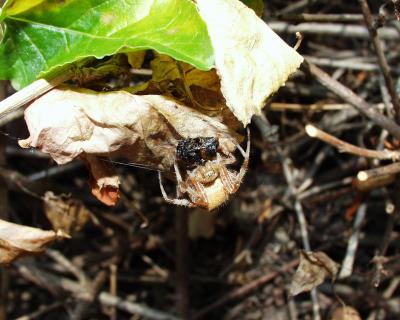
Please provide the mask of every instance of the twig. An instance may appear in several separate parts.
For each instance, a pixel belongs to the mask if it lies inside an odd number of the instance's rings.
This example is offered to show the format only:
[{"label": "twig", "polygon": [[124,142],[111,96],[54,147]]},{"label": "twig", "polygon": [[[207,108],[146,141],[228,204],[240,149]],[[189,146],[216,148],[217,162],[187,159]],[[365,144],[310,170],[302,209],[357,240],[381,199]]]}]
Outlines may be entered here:
[{"label": "twig", "polygon": [[146,306],[141,304],[136,303],[124,300],[119,297],[114,296],[106,292],[101,292],[98,299],[99,299],[100,303],[106,306],[112,307],[116,307],[119,309],[134,315],[138,315],[148,319],[161,320],[179,320],[180,318],[174,316]]},{"label": "twig", "polygon": [[[76,295],[81,294],[83,289],[79,283],[68,279],[61,278],[41,269],[37,268],[34,263],[27,263],[27,259],[25,259],[16,263],[19,272],[24,278],[48,290],[52,293],[58,295],[64,291],[70,292]],[[107,292],[103,291],[98,296],[98,300],[102,305],[110,307],[115,307],[128,313],[141,316],[147,318],[157,320],[179,320],[180,318],[174,316],[146,306],[138,303],[129,302],[118,297],[113,296]]]},{"label": "twig", "polygon": [[393,79],[390,74],[389,66],[385,57],[381,43],[376,30],[373,25],[373,18],[366,0],[359,0],[366,24],[376,53],[378,58],[378,62],[386,84],[389,94],[390,94],[393,107],[395,113],[395,117],[398,123],[400,123],[400,102],[397,94],[395,88],[394,84]]},{"label": "twig", "polygon": [[57,165],[31,174],[26,177],[29,182],[34,182],[45,178],[56,177],[56,176],[70,172],[80,168],[84,166],[84,163],[81,161],[73,161],[75,162],[71,162],[64,165]]},{"label": "twig", "polygon": [[84,290],[85,299],[80,299],[73,312],[71,316],[71,320],[78,320],[85,319],[88,311],[90,307],[97,298],[99,294],[101,289],[107,278],[107,271],[103,270],[98,273],[96,277]]},{"label": "twig", "polygon": [[300,193],[297,195],[298,199],[302,201],[303,200],[313,195],[321,193],[321,192],[335,188],[342,187],[347,185],[351,185],[352,181],[353,181],[353,177],[347,177],[340,180],[327,183],[322,185],[318,185],[305,191]]},{"label": "twig", "polygon": [[50,79],[45,79],[45,78],[37,80],[26,87],[17,92],[10,96],[6,99],[0,102],[0,119],[9,114],[17,110],[34,99],[43,94],[62,83],[72,78],[74,74],[71,70],[64,73],[56,76]]},{"label": "twig", "polygon": [[346,142],[335,137],[308,123],[305,128],[306,133],[311,137],[316,138],[327,143],[337,148],[340,152],[344,152],[354,154],[362,157],[373,158],[383,160],[396,160],[400,159],[400,153],[395,151],[385,150],[374,150],[362,148],[359,147]]},{"label": "twig", "polygon": [[58,301],[48,305],[44,306],[40,306],[39,309],[31,313],[32,314],[22,316],[15,319],[16,320],[29,320],[40,319],[40,317],[51,311],[60,307],[63,305],[63,302],[58,302]]},{"label": "twig", "polygon": [[400,190],[400,182],[397,180],[393,193],[393,200],[395,207],[392,213],[388,215],[388,220],[387,220],[383,237],[379,250],[379,251],[375,256],[373,260],[375,264],[375,268],[374,272],[373,281],[374,286],[377,287],[380,285],[381,279],[382,274],[384,271],[383,261],[389,247],[391,240],[391,236],[397,220],[400,214],[400,196],[399,198]]},{"label": "twig", "polygon": [[188,231],[188,220],[189,210],[180,206],[176,206],[175,210],[176,232],[175,246],[176,250],[176,270],[177,274],[176,281],[176,290],[177,308],[182,319],[189,319],[189,308],[188,265],[189,246]]},{"label": "twig", "polygon": [[360,233],[360,228],[363,222],[366,213],[367,205],[364,203],[360,205],[357,211],[353,226],[352,234],[348,242],[345,258],[344,258],[340,272],[338,278],[341,279],[349,276],[352,274],[353,266],[355,259],[355,255],[357,250],[359,237]]},{"label": "twig", "polygon": [[[7,318],[6,310],[8,293],[9,285],[9,275],[7,269],[0,267],[0,320],[6,320]],[[8,192],[6,183],[4,183],[4,179],[0,176],[0,219],[7,220],[8,216]],[[5,152],[6,148],[6,142],[4,136],[0,136],[0,166],[6,166],[6,156]],[[0,81],[0,100],[4,99],[6,94],[5,85],[5,81]]]},{"label": "twig", "polygon": [[70,261],[60,252],[56,250],[50,249],[46,249],[46,254],[71,273],[77,278],[82,285],[86,285],[88,283],[88,279],[85,273],[81,269],[77,267]]},{"label": "twig", "polygon": [[282,273],[287,273],[298,265],[298,260],[296,259],[286,264],[279,269],[279,271],[273,271],[237,289],[236,289],[222,297],[215,302],[209,305],[202,309],[194,315],[191,319],[194,320],[202,319],[206,319],[205,316],[219,308],[233,301],[244,297],[250,294],[275,278]]},{"label": "twig", "polygon": [[[272,21],[267,23],[275,32],[279,33],[283,33],[294,34],[298,31],[304,35],[311,35],[309,34],[332,36],[338,36],[342,38],[351,38],[368,39],[369,37],[368,29],[366,27],[358,25],[352,25],[328,23],[301,23],[296,25],[285,22],[276,21]],[[400,36],[396,28],[389,27],[385,27],[378,30],[378,34],[381,39],[387,40],[398,41]]]},{"label": "twig", "polygon": [[[118,276],[117,273],[118,267],[114,262],[111,266],[110,264],[110,275],[109,280],[110,294],[113,296],[117,296],[117,284],[118,286],[117,277]],[[112,306],[110,312],[110,320],[116,320],[117,318],[117,310],[115,306]]]},{"label": "twig", "polygon": [[375,108],[342,84],[331,77],[325,72],[313,64],[306,61],[303,65],[312,75],[316,77],[319,82],[344,100],[352,105],[361,113],[367,117],[375,123],[385,129],[395,137],[400,140],[400,127],[392,120],[388,118],[376,110]]},{"label": "twig", "polygon": [[352,59],[341,60],[336,58],[331,58],[317,57],[309,56],[305,55],[304,57],[310,62],[316,64],[314,65],[323,66],[334,68],[343,68],[351,70],[374,71],[379,70],[379,66],[377,65],[378,64],[365,62],[355,61]]},{"label": "twig", "polygon": [[367,180],[371,179],[385,175],[394,175],[400,172],[400,162],[396,162],[396,163],[391,164],[375,168],[368,170],[360,171],[357,175],[357,179],[363,182],[367,181]]},{"label": "twig", "polygon": [[292,22],[329,22],[333,23],[338,22],[360,22],[363,20],[363,16],[360,14],[314,14],[303,13],[299,14],[281,14],[276,16],[277,19],[280,20]]},{"label": "twig", "polygon": [[[301,203],[296,194],[296,187],[294,183],[294,179],[291,168],[290,161],[288,158],[283,158],[283,153],[281,150],[282,163],[284,175],[292,195],[295,198],[295,202],[294,206],[298,222],[300,227],[300,231],[303,245],[303,248],[308,251],[312,251],[311,250],[307,228],[307,223]],[[313,319],[317,320],[321,319],[320,314],[320,309],[318,300],[317,289],[315,288],[311,290],[311,295],[313,314]]]},{"label": "twig", "polygon": [[330,103],[320,102],[310,104],[288,103],[283,103],[275,102],[271,103],[268,109],[275,111],[279,111],[308,112],[312,112],[333,111],[342,110],[353,107],[349,104]]}]

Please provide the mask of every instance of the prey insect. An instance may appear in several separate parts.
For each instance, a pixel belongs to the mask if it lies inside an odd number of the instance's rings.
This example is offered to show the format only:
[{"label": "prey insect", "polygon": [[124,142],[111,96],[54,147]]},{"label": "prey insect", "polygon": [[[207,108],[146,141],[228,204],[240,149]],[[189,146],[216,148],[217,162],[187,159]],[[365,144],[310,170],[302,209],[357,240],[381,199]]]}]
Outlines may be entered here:
[{"label": "prey insect", "polygon": [[176,148],[176,155],[177,159],[184,163],[185,165],[190,166],[200,164],[204,164],[208,160],[210,160],[216,156],[219,144],[218,139],[211,137],[197,137],[195,138],[188,138],[180,140]]},{"label": "prey insect", "polygon": [[[236,160],[234,156],[225,156],[218,153],[216,146],[215,153],[211,151],[211,158],[207,151],[208,143],[200,144],[191,157],[187,156],[191,153],[183,152],[183,157],[191,159],[191,164],[202,163],[195,166],[190,165],[185,167],[183,176],[179,167],[179,161],[175,161],[174,166],[177,183],[177,188],[178,198],[170,198],[167,194],[162,183],[162,175],[159,171],[159,181],[161,192],[165,201],[172,204],[190,207],[200,207],[209,211],[213,210],[225,202],[231,194],[235,193],[239,187],[245,175],[248,166],[250,149],[250,132],[247,128],[247,143],[246,152],[239,144],[237,147],[244,159],[240,169],[238,172],[228,169],[229,165],[233,164]],[[177,160],[182,156],[182,152],[177,150]],[[180,198],[181,195],[186,195],[188,198]],[[203,138],[203,143],[208,138]]]}]

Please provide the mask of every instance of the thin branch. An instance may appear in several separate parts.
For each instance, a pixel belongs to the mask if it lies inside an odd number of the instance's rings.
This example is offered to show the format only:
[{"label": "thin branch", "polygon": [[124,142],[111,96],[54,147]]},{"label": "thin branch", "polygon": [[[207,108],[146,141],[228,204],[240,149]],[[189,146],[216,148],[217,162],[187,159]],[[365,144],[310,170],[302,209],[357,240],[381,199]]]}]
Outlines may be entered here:
[{"label": "thin branch", "polygon": [[384,176],[391,176],[395,178],[394,176],[400,172],[400,162],[396,162],[396,163],[391,164],[375,168],[368,170],[360,171],[357,175],[357,179],[361,181],[359,182],[364,182],[376,178]]},{"label": "thin branch", "polygon": [[305,61],[303,65],[319,82],[341,98],[352,105],[361,113],[367,117],[375,123],[385,129],[395,137],[400,140],[400,126],[397,125],[397,123],[385,116],[376,110],[373,106],[368,103],[363,99],[357,95],[351,90],[330,76],[325,72],[313,64],[309,62]]},{"label": "thin branch", "polygon": [[175,209],[175,219],[176,237],[175,241],[176,257],[176,269],[177,275],[176,282],[176,286],[177,308],[182,319],[189,319],[189,289],[188,264],[189,250],[188,227],[188,216],[190,212],[185,208],[177,206]]},{"label": "thin branch", "polygon": [[359,0],[364,17],[365,22],[367,26],[370,36],[378,58],[378,62],[386,84],[388,91],[390,95],[397,122],[400,123],[400,103],[394,84],[393,79],[390,74],[389,66],[385,57],[381,43],[376,30],[373,25],[373,18],[366,0]]},{"label": "thin branch", "polygon": [[384,150],[374,150],[362,148],[351,144],[339,139],[334,136],[329,134],[314,126],[308,123],[305,128],[306,133],[311,137],[316,138],[329,144],[337,148],[340,152],[344,152],[354,154],[362,157],[373,158],[383,160],[396,160],[400,159],[400,153],[396,151]]},{"label": "thin branch", "polygon": [[[363,26],[357,25],[326,23],[316,23],[312,22],[308,23],[292,24],[286,22],[276,21],[272,21],[267,24],[277,33],[295,34],[297,31],[305,35],[314,35],[337,36],[343,38],[350,38],[369,39],[369,34],[367,28]],[[380,38],[386,40],[399,41],[400,36],[396,28],[390,27],[379,28],[378,33]]]},{"label": "thin branch", "polygon": [[[283,152],[281,152],[283,172],[291,193],[294,196],[295,200],[294,206],[298,223],[300,227],[300,231],[303,245],[303,248],[308,251],[311,251],[311,247],[307,227],[307,222],[302,205],[296,193],[296,187],[294,182],[294,178],[290,163],[290,159],[283,156]],[[311,297],[313,314],[313,319],[317,320],[321,319],[320,312],[317,290],[316,288],[313,288],[310,293]]]},{"label": "thin branch", "polygon": [[281,14],[276,16],[277,19],[282,21],[295,22],[332,22],[330,23],[344,22],[346,23],[351,22],[355,23],[363,21],[363,16],[360,14],[316,14],[302,13],[300,14]]},{"label": "thin branch", "polygon": [[246,296],[250,294],[254,291],[258,289],[274,279],[281,273],[286,273],[295,268],[299,264],[297,259],[286,264],[279,269],[279,271],[272,271],[261,277],[239,288],[232,291],[219,299],[215,302],[209,305],[202,309],[191,318],[193,320],[203,319],[207,319],[205,316],[230,302],[237,300]]},{"label": "thin branch", "polygon": [[360,206],[357,211],[353,226],[352,234],[349,239],[348,243],[345,257],[343,260],[342,266],[338,277],[341,279],[350,276],[352,273],[354,263],[358,245],[360,232],[360,229],[365,217],[367,206],[364,202]]},{"label": "thin branch", "polygon": [[36,98],[62,83],[72,78],[74,74],[72,71],[67,71],[66,73],[56,76],[48,80],[46,79],[41,79],[37,80],[26,87],[22,89],[10,96],[6,99],[0,102],[0,119],[16,111],[23,106]]}]

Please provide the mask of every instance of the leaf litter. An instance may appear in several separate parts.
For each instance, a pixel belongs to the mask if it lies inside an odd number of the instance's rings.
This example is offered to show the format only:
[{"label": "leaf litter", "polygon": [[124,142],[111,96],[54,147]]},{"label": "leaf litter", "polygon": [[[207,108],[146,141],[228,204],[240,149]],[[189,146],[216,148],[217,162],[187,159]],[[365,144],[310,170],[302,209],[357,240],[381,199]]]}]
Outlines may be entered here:
[{"label": "leaf litter", "polygon": [[[106,205],[115,205],[119,198],[119,178],[111,164],[103,160],[112,159],[123,159],[134,164],[153,168],[170,178],[176,176],[178,188],[188,198],[174,201],[174,203],[201,207],[210,211],[224,203],[230,195],[236,191],[246,171],[248,159],[240,145],[245,139],[239,130],[249,123],[252,115],[260,113],[266,99],[278,89],[299,66],[303,59],[298,53],[286,44],[260,19],[249,9],[236,0],[211,1],[199,0],[197,4],[201,16],[207,24],[215,55],[215,70],[201,71],[186,63],[178,62],[167,56],[157,54],[151,64],[153,75],[151,80],[141,85],[108,92],[99,92],[73,86],[62,85],[41,96],[25,110],[25,118],[30,134],[28,138],[18,142],[22,148],[34,147],[48,154],[60,165],[79,158],[85,162],[90,173],[90,184],[93,195]],[[198,168],[184,168],[183,181],[179,181],[176,164],[176,146],[183,138],[212,137],[218,140],[217,160],[212,160],[211,172],[215,177],[210,180],[197,181]],[[126,55],[132,68],[141,68],[145,55],[143,51]],[[238,161],[235,154],[238,149],[245,158],[241,170],[237,173],[226,168]],[[238,31],[233,34],[231,26],[234,22]],[[225,13],[222,17],[215,17],[215,12]],[[70,230],[71,226],[65,225],[65,230]],[[194,192],[201,193],[200,199]]]}]

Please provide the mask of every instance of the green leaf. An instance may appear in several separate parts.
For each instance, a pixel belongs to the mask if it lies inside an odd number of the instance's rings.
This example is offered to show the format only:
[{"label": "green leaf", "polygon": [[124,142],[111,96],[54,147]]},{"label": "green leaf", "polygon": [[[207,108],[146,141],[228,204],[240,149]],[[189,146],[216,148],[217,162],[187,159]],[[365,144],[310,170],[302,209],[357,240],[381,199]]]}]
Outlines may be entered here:
[{"label": "green leaf", "polygon": [[264,1],[262,0],[241,0],[245,5],[254,10],[257,15],[261,17],[263,15],[264,7]]},{"label": "green leaf", "polygon": [[2,11],[0,15],[0,17],[15,15],[21,13],[30,9],[45,1],[46,0],[32,0],[28,1],[24,0],[7,0],[4,5]]},{"label": "green leaf", "polygon": [[[189,0],[87,0],[49,0],[11,17],[7,8],[3,15],[7,27],[3,41],[0,45],[0,79],[11,79],[15,88],[25,87],[39,76],[44,76],[56,69],[88,57],[100,58],[120,52],[126,52],[147,49],[153,49],[160,53],[166,54],[178,60],[186,62],[202,70],[207,70],[213,67],[214,61],[213,51],[205,23],[200,17],[193,2]],[[26,2],[15,0],[15,3]]]}]

